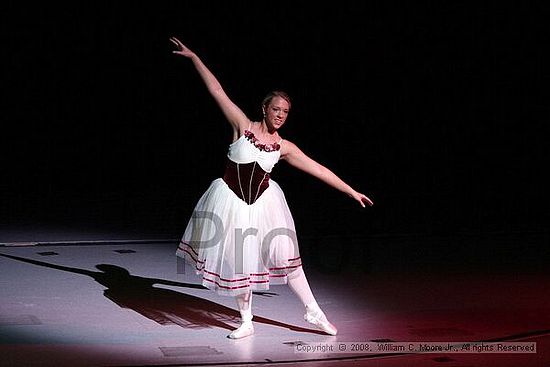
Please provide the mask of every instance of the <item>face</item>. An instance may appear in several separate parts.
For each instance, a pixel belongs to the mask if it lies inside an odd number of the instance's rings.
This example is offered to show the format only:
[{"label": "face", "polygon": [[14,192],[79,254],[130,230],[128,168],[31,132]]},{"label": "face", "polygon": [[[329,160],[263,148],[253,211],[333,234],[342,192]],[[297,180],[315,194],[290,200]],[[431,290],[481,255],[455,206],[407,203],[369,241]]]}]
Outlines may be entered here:
[{"label": "face", "polygon": [[265,115],[265,121],[268,127],[276,130],[280,128],[285,122],[287,118],[290,108],[289,103],[283,98],[276,95],[264,109]]}]

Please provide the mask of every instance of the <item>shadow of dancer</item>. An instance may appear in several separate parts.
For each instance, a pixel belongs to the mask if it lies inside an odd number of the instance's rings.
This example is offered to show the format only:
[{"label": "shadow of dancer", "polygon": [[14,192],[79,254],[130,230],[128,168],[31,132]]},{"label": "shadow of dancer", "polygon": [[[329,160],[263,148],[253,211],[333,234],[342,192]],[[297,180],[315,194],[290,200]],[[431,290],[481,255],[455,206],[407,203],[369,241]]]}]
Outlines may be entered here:
[{"label": "shadow of dancer", "polygon": [[[229,307],[199,297],[165,288],[158,287],[154,285],[161,285],[195,289],[207,289],[201,285],[154,278],[147,278],[133,275],[125,268],[110,264],[96,264],[97,271],[58,265],[36,260],[0,253],[0,256],[39,266],[88,276],[105,287],[104,296],[122,308],[128,308],[162,325],[171,325],[175,324],[187,328],[202,328],[217,327],[229,330],[236,328],[227,323],[238,324],[240,319],[239,312]],[[308,332],[322,335],[319,331],[287,324],[259,316],[255,316],[253,321],[301,332]]]}]

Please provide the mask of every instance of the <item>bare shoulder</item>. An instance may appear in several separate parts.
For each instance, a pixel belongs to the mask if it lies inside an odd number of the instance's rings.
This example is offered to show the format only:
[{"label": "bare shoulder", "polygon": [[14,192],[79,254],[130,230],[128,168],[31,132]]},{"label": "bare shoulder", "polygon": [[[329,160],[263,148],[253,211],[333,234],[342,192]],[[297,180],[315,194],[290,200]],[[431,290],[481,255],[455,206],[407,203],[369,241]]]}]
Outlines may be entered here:
[{"label": "bare shoulder", "polygon": [[245,118],[241,120],[233,127],[234,136],[235,140],[244,134],[245,130],[249,130],[253,124],[254,122],[248,119],[249,118]]},{"label": "bare shoulder", "polygon": [[288,157],[290,155],[299,151],[299,149],[296,144],[285,138],[283,138],[281,144],[281,158],[284,159]]},{"label": "bare shoulder", "polygon": [[241,120],[238,121],[238,132],[239,130],[240,134],[243,134],[245,130],[247,130],[251,129],[251,126],[256,122],[254,122],[246,117]]}]

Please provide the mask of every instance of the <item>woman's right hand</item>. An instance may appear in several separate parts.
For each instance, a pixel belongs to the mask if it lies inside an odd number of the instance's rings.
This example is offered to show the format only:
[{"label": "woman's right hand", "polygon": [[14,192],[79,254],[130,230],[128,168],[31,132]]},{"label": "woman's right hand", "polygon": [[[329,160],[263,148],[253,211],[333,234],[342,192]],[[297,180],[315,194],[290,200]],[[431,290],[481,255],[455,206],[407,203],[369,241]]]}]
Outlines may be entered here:
[{"label": "woman's right hand", "polygon": [[184,56],[190,58],[194,56],[195,54],[178,39],[176,37],[172,37],[171,36],[170,41],[176,45],[177,49],[177,50],[172,51],[173,53]]}]

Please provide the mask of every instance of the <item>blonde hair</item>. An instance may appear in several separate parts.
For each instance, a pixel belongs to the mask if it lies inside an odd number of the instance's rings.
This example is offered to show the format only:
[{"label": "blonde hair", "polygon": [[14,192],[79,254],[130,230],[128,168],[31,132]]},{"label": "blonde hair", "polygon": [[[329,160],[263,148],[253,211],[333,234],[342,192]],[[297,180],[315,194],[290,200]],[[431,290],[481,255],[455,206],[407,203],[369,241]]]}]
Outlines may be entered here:
[{"label": "blonde hair", "polygon": [[278,97],[283,98],[288,104],[290,109],[291,105],[291,101],[290,97],[286,92],[278,90],[274,90],[276,91],[272,91],[265,96],[262,102],[262,107],[266,107],[269,105],[273,98]]}]

